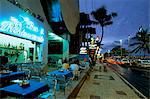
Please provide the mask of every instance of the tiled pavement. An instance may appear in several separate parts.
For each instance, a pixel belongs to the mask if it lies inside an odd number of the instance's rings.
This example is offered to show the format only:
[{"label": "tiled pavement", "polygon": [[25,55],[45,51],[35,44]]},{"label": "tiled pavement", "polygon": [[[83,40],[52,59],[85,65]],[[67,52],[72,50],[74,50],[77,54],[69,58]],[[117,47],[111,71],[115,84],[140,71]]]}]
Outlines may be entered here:
[{"label": "tiled pavement", "polygon": [[77,99],[140,99],[136,93],[127,85],[113,72],[108,67],[107,69],[108,71],[107,72],[103,72],[103,69],[100,73],[100,71],[98,71],[98,67],[100,66],[104,67],[103,66],[102,64],[96,64],[95,68],[94,69],[91,73],[90,76],[91,74],[90,78],[89,78],[85,81],[78,94],[76,98]]}]

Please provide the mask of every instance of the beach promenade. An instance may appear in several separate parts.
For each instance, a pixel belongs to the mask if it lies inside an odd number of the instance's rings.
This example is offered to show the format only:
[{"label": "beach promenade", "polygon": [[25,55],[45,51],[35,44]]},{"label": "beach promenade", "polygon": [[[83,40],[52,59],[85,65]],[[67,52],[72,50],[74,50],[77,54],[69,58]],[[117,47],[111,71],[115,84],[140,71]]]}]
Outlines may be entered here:
[{"label": "beach promenade", "polygon": [[[90,74],[90,77],[87,77],[87,79],[84,83],[79,92],[76,98],[77,99],[141,99],[136,92],[125,83],[118,75],[119,74],[114,73],[111,69],[107,67],[107,72],[104,72],[103,70],[103,66],[105,65],[101,64],[96,64],[96,65],[93,70]],[[99,66],[101,66],[101,71],[98,70]]]}]

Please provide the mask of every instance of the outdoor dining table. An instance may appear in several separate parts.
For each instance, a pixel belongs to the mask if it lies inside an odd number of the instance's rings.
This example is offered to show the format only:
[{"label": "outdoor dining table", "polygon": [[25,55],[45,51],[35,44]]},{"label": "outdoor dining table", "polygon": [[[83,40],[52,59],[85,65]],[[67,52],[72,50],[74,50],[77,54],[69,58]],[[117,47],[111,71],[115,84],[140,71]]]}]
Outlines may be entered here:
[{"label": "outdoor dining table", "polygon": [[[63,83],[63,88],[65,88],[65,87],[67,84],[68,82],[69,84],[70,78],[74,77],[73,76],[73,72],[68,70],[63,70],[65,69],[61,70],[63,69],[59,70],[55,70],[51,72],[47,72],[49,73],[47,75],[52,77],[57,80],[56,90],[59,91],[61,86],[62,86],[62,81]],[[64,90],[65,90],[66,89],[64,89]],[[65,91],[64,92],[65,94]]]},{"label": "outdoor dining table", "polygon": [[61,75],[67,77],[65,78],[69,78],[73,77],[73,75],[72,71],[66,70],[55,70],[51,72],[47,72],[49,73],[46,75],[58,76],[56,75]]},{"label": "outdoor dining table", "polygon": [[9,72],[11,73],[4,74],[0,74],[0,78],[1,80],[7,78],[8,77],[12,79],[15,79],[12,77],[24,76],[25,74],[25,72]]},{"label": "outdoor dining table", "polygon": [[29,98],[27,99],[31,98],[35,98],[40,94],[43,92],[50,90],[49,89],[48,85],[46,83],[42,82],[38,82],[31,80],[29,81],[30,85],[29,86],[24,88],[25,87],[21,87],[19,84],[15,84],[11,85],[1,88],[0,89],[2,93],[8,96],[12,96],[22,98],[27,98],[25,99]]},{"label": "outdoor dining table", "polygon": [[20,79],[21,77],[25,77],[25,75],[26,77],[25,72],[9,72],[11,73],[1,74],[0,75],[0,86],[1,84],[0,88],[1,87],[5,86],[9,84],[11,80]]}]

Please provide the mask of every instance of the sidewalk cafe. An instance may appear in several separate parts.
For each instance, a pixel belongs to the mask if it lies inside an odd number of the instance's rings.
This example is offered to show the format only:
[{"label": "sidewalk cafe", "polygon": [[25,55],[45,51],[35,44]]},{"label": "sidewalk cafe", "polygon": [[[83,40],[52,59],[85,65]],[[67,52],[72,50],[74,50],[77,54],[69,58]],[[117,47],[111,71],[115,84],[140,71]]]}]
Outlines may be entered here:
[{"label": "sidewalk cafe", "polygon": [[[11,72],[4,74],[0,74],[1,79],[4,79],[2,80],[1,81],[1,89],[0,87],[1,96],[0,96],[2,99],[5,98],[44,98],[50,98],[50,97],[54,98],[55,97],[59,99],[60,98],[64,98],[64,99],[68,97],[75,91],[76,87],[79,87],[80,83],[84,81],[81,81],[86,79],[86,77],[87,73],[89,69],[90,68],[83,69],[78,72],[78,75],[74,74],[73,70],[70,69],[66,70],[61,68],[56,70],[42,73],[42,70],[39,70],[35,69],[34,63],[28,67],[31,67],[32,69],[30,69],[28,68],[29,71],[24,71],[18,72],[20,71],[15,72]],[[33,69],[34,69],[40,72],[34,73],[38,75],[33,75]],[[78,76],[78,79],[74,79],[73,80],[74,76]],[[3,82],[8,82],[4,84],[3,83]],[[33,66],[34,68],[32,68]]]}]

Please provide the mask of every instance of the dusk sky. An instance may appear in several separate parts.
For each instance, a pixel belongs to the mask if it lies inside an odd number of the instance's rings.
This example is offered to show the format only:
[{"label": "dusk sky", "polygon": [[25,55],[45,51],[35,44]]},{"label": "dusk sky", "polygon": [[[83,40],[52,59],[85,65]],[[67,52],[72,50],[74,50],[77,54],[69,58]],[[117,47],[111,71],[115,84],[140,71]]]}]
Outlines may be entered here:
[{"label": "dusk sky", "polygon": [[[97,9],[104,5],[108,11],[108,13],[111,12],[115,12],[119,15],[113,19],[113,25],[108,26],[104,28],[104,38],[102,43],[106,45],[104,46],[110,48],[115,45],[114,42],[114,41],[118,41],[121,39],[122,39],[124,43],[123,44],[127,43],[124,41],[128,39],[128,35],[131,35],[132,38],[136,33],[141,25],[144,28],[149,28],[150,31],[149,22],[150,24],[149,16],[150,18],[149,8],[150,10],[150,0],[79,0],[80,4],[80,12],[85,12],[90,14],[92,11]],[[99,25],[93,27],[96,27],[96,35],[101,35],[101,28]],[[91,18],[92,20],[92,17]]]}]

